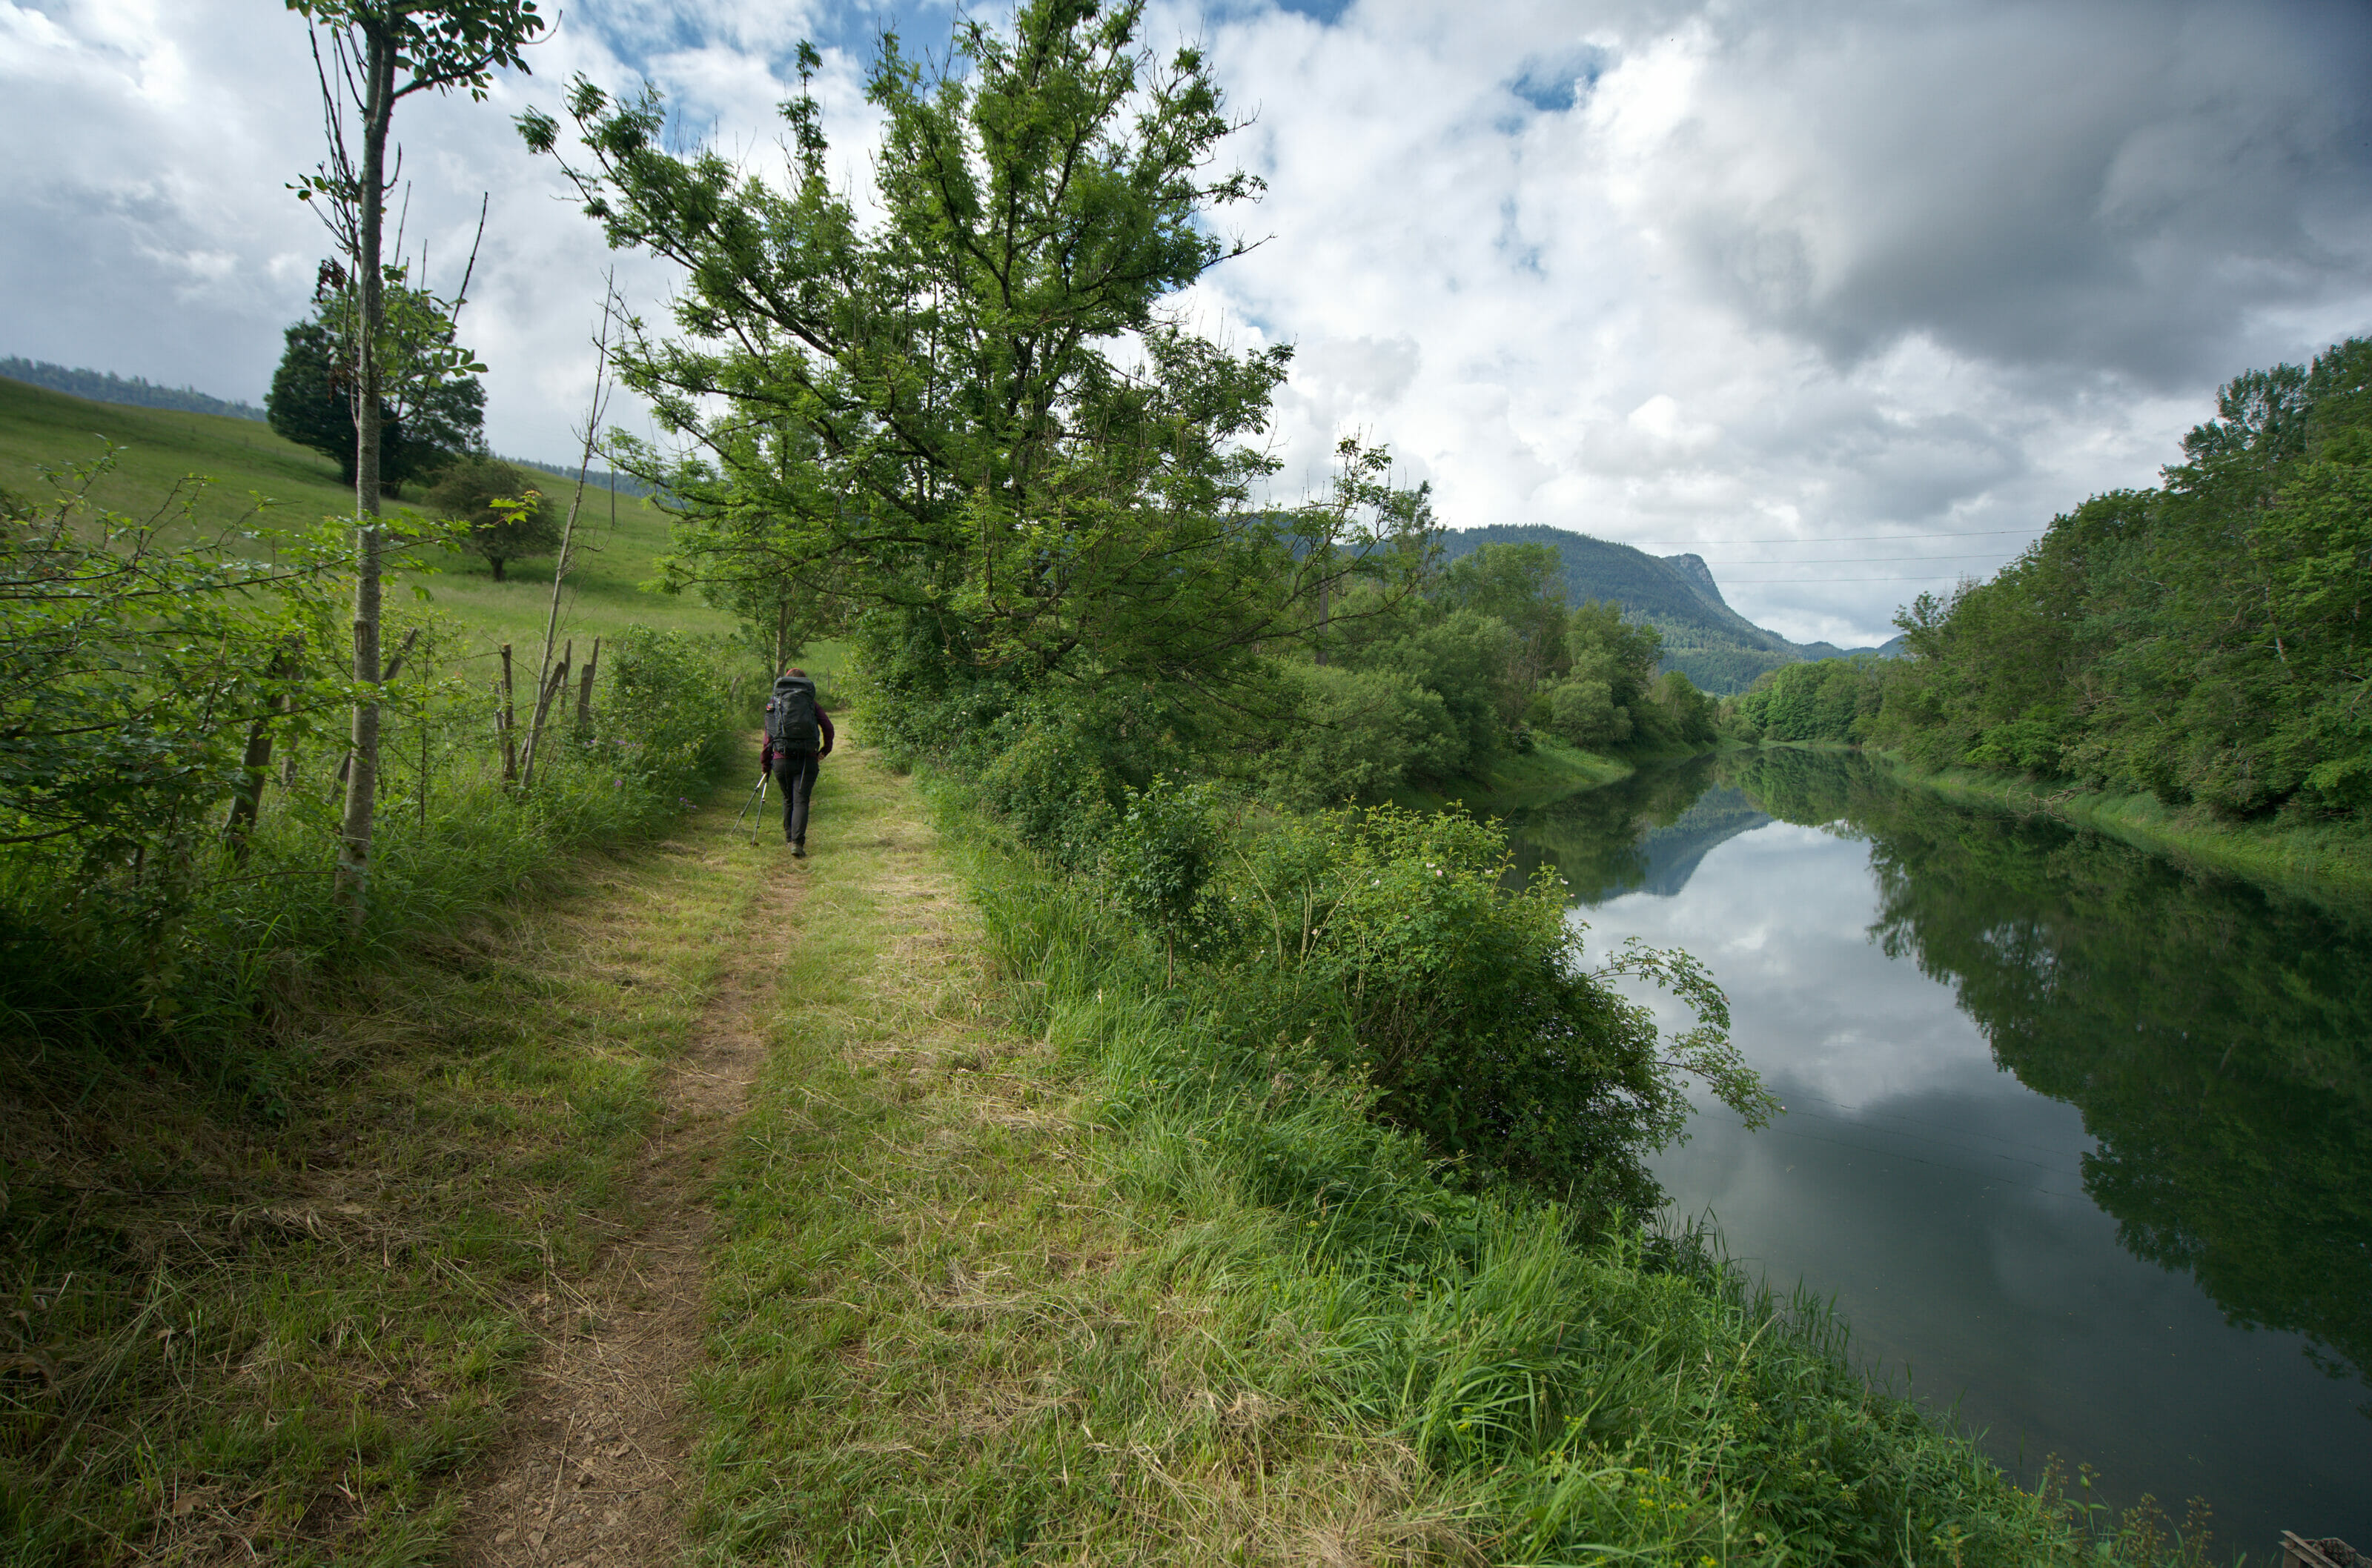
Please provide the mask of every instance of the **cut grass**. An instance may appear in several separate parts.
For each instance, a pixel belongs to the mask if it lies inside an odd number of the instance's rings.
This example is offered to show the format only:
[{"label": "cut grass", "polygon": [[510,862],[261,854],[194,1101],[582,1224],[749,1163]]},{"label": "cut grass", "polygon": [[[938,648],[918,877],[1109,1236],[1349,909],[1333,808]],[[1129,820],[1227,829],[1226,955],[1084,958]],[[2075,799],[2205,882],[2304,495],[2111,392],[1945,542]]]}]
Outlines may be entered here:
[{"label": "cut grass", "polygon": [[13,1313],[0,1330],[0,1562],[416,1562],[437,1556],[455,1518],[455,1475],[494,1435],[521,1364],[541,1337],[565,1331],[565,1277],[627,1225],[621,1176],[653,1122],[660,1066],[682,1047],[750,897],[720,822],[699,838],[552,866],[527,898],[411,943],[405,955],[318,998],[289,997],[273,1052],[288,1073],[277,1124],[194,1085],[92,1056],[0,1054],[0,1166],[8,1213],[0,1289]]},{"label": "cut grass", "polygon": [[0,377],[0,488],[36,502],[51,494],[37,470],[80,466],[99,459],[110,445],[123,448],[113,468],[90,491],[93,504],[142,517],[154,514],[191,473],[208,475],[215,482],[199,500],[197,520],[218,525],[250,514],[260,498],[284,505],[293,516],[308,518],[353,511],[353,491],[340,483],[337,469],[319,453],[283,439],[262,423],[230,417],[101,403]]},{"label": "cut grass", "polygon": [[1070,1103],[1079,1085],[1049,1040],[1018,1034],[1000,1011],[975,917],[916,790],[861,756],[837,756],[824,767],[809,861],[780,871],[804,878],[777,1040],[722,1197],[727,1237],[715,1260],[714,1368],[699,1389],[709,1421],[694,1530],[698,1561],[814,1562],[1394,1561],[1469,1557],[1460,1526],[1416,1456],[1388,1433],[1334,1423],[1313,1391],[1323,1376],[1324,1342],[1275,1311],[1267,1260],[1293,1249],[1292,1221],[1240,1203],[1222,1182],[1147,1201],[1117,1190],[1108,1139]]},{"label": "cut grass", "polygon": [[[0,377],[0,488],[37,503],[52,494],[37,470],[92,463],[112,446],[122,449],[88,492],[93,505],[145,518],[169,505],[194,474],[210,482],[196,488],[195,521],[215,526],[239,521],[268,502],[265,517],[297,523],[354,511],[354,492],[340,482],[336,465],[319,452],[286,441],[260,423],[229,417],[104,404]],[[576,639],[579,667],[593,636],[611,637],[631,623],[729,637],[736,633],[734,619],[693,594],[663,594],[645,589],[668,545],[670,520],[648,500],[615,496],[588,487],[580,515],[576,562],[564,588],[558,637]],[[389,603],[399,612],[418,602],[411,589],[421,589],[459,633],[439,663],[451,674],[507,641],[529,661],[539,655],[552,593],[552,560],[515,562],[498,585],[487,562],[456,552],[439,552],[426,572],[397,576],[389,586]],[[573,492],[573,481],[540,474],[539,482],[564,509]],[[388,502],[390,512],[420,501],[409,493]],[[819,648],[818,663],[836,667],[831,648]]]}]

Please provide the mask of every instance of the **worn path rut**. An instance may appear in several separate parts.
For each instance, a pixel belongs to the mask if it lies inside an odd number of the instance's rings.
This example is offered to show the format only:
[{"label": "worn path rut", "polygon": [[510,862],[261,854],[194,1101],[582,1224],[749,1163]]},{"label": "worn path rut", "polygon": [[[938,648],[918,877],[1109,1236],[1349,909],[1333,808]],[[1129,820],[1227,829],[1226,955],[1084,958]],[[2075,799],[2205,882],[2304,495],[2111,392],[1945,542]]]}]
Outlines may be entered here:
[{"label": "worn path rut", "polygon": [[[659,1129],[645,1146],[625,1206],[637,1227],[608,1247],[586,1275],[554,1279],[538,1306],[545,1340],[505,1440],[485,1460],[465,1500],[454,1555],[461,1565],[543,1564],[626,1568],[678,1562],[690,1492],[688,1385],[700,1367],[705,1320],[702,1263],[715,1225],[703,1194],[765,1058],[766,979],[780,970],[801,882],[797,874],[770,875],[747,912],[745,937],[726,958],[687,1048],[668,1066]],[[749,876],[721,847],[712,854],[718,876]]]}]

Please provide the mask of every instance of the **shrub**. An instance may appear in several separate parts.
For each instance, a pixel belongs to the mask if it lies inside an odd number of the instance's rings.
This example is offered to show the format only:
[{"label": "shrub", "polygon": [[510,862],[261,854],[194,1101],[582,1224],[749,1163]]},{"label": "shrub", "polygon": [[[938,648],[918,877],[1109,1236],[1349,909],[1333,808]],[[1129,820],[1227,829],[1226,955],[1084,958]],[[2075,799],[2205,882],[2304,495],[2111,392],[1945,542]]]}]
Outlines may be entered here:
[{"label": "shrub", "polygon": [[1310,665],[1289,666],[1285,677],[1294,715],[1257,766],[1266,796],[1291,808],[1312,809],[1351,802],[1377,803],[1413,779],[1438,779],[1451,774],[1464,747],[1441,696],[1401,672]]},{"label": "shrub", "polygon": [[[1253,965],[1294,981],[1274,1005],[1307,1012],[1339,1065],[1373,1082],[1380,1112],[1483,1181],[1506,1176],[1602,1206],[1653,1207],[1657,1191],[1642,1161],[1679,1134],[1687,1110],[1681,1074],[1698,1073],[1750,1121],[1768,1116],[1773,1103],[1727,1044],[1726,1001],[1703,970],[1684,955],[1630,947],[1595,970],[1584,964],[1581,928],[1569,923],[1552,876],[1510,891],[1503,831],[1457,813],[1424,814],[1380,807],[1274,823],[1219,894],[1231,899],[1246,938],[1242,962],[1214,983],[1232,990]],[[1650,1014],[1608,984],[1616,974],[1646,977],[1673,990],[1699,1014],[1700,1028],[1674,1041],[1660,1038]]]},{"label": "shrub", "polygon": [[462,548],[490,562],[494,581],[503,581],[506,562],[552,553],[560,544],[561,518],[537,487],[538,482],[519,467],[483,454],[456,459],[444,470],[429,491],[428,500],[440,514],[469,525]]},{"label": "shrub", "polygon": [[1633,722],[1629,710],[1614,702],[1610,682],[1585,679],[1566,681],[1552,687],[1548,693],[1549,723],[1552,731],[1576,746],[1595,747],[1620,744],[1632,737]]}]

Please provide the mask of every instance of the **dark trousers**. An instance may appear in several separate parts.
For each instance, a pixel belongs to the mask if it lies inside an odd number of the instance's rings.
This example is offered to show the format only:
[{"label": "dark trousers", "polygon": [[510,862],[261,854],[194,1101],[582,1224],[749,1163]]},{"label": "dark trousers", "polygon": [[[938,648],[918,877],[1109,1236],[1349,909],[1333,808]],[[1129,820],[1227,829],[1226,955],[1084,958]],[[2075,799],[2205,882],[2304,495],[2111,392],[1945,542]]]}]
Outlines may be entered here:
[{"label": "dark trousers", "polygon": [[813,751],[777,752],[773,768],[784,809],[785,836],[787,842],[798,842],[804,840],[808,817],[810,798],[819,772],[819,754]]}]

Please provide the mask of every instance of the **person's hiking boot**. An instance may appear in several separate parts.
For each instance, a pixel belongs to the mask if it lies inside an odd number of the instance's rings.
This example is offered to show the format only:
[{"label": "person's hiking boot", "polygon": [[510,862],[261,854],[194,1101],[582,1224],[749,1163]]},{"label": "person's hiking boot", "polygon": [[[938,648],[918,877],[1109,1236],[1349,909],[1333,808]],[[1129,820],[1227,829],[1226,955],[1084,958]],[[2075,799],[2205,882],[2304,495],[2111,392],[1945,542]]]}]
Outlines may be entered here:
[{"label": "person's hiking boot", "polygon": [[807,854],[804,845],[804,840],[792,840],[792,854],[794,858],[805,858]]}]

